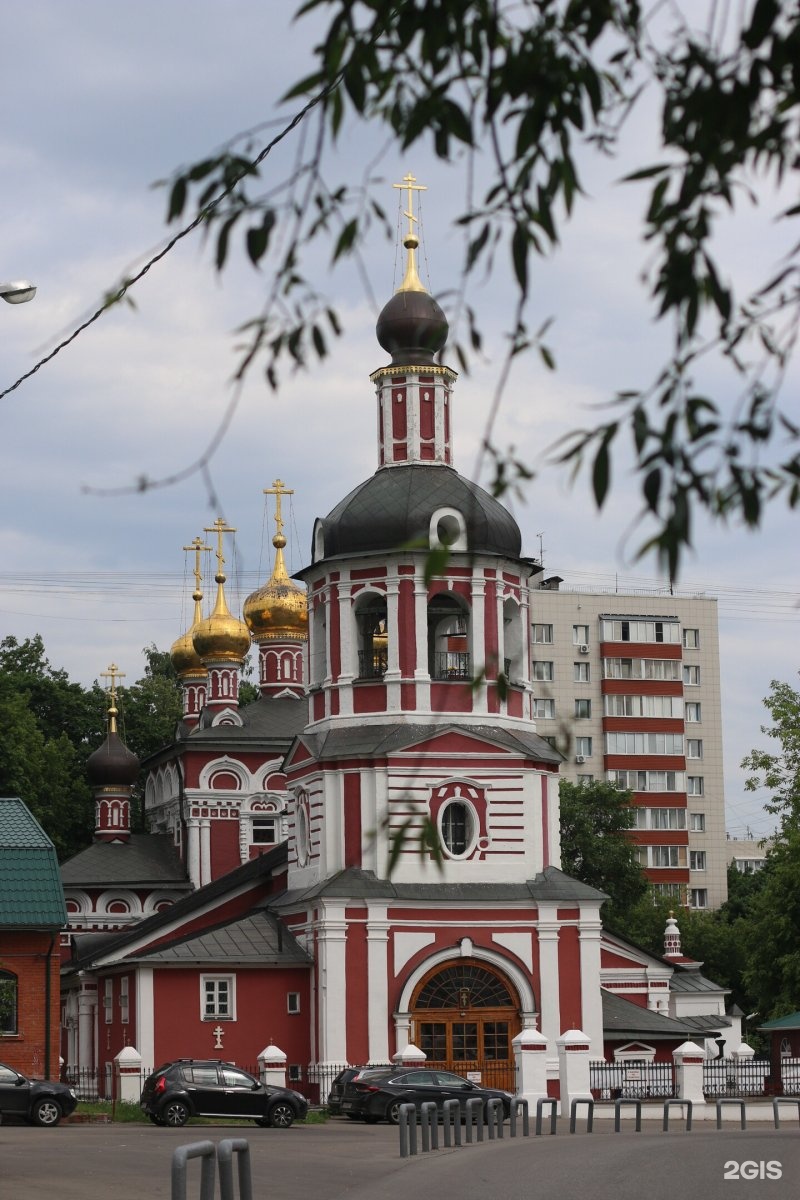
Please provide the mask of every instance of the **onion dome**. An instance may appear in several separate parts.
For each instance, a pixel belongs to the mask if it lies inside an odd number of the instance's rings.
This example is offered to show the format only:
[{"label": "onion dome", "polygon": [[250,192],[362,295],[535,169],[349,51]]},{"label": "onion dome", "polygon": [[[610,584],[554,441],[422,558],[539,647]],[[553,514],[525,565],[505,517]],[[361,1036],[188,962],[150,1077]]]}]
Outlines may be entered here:
[{"label": "onion dome", "polygon": [[215,607],[211,615],[192,628],[193,647],[204,666],[209,661],[227,661],[241,663],[245,657],[250,647],[250,634],[244,622],[233,616],[230,612],[225,598],[223,586],[225,576],[217,576],[218,589]]},{"label": "onion dome", "polygon": [[291,581],[286,570],[283,552],[286,542],[285,536],[279,532],[272,539],[276,552],[274,567],[268,583],[247,597],[244,604],[243,616],[253,638],[257,642],[283,639],[306,640],[308,635],[308,609],[306,592]]},{"label": "onion dome", "polygon": [[[108,711],[108,734],[103,744],[88,757],[86,764],[86,771],[90,784],[94,787],[129,786],[136,781],[140,768],[140,759],[128,749],[118,735],[116,722],[117,716],[115,683],[112,683],[112,692],[111,705]],[[114,680],[118,677],[114,667]]]},{"label": "onion dome", "polygon": [[195,676],[201,676],[208,674],[194,646],[193,638],[196,629],[202,622],[202,594],[197,587],[193,595],[195,605],[194,612],[194,619],[191,627],[180,637],[173,644],[170,651],[170,659],[179,679],[190,675]]}]

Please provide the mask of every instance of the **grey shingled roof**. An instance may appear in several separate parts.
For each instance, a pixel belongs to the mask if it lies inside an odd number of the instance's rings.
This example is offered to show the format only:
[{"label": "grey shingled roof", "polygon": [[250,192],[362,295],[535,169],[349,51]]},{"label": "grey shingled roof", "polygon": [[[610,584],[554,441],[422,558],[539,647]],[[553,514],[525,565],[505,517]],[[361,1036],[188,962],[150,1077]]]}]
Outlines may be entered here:
[{"label": "grey shingled roof", "polygon": [[650,1040],[670,1040],[679,1039],[683,1041],[697,1037],[697,1029],[687,1021],[670,1018],[633,1003],[602,988],[602,1003],[604,1035],[615,1040],[622,1038],[646,1038]]},{"label": "grey shingled roof", "polygon": [[675,964],[675,970],[671,982],[671,990],[676,992],[693,993],[726,992],[730,990],[708,979],[700,973],[699,969]]},{"label": "grey shingled roof", "polygon": [[66,925],[67,913],[59,875],[56,851],[51,841],[22,800],[16,797],[0,798],[0,927],[22,929],[60,929]]},{"label": "grey shingled roof", "polygon": [[128,842],[96,842],[64,863],[61,868],[61,878],[65,887],[79,887],[115,885],[165,885],[171,890],[190,891],[192,886],[175,848],[171,836],[141,833],[131,835]]},{"label": "grey shingled roof", "polygon": [[524,728],[515,729],[489,724],[460,725],[449,721],[422,723],[365,724],[321,733],[303,733],[300,738],[318,761],[356,755],[383,757],[400,752],[429,739],[454,732],[469,738],[488,742],[525,757],[555,764],[563,762],[563,756],[534,732]]},{"label": "grey shingled roof", "polygon": [[233,745],[239,750],[257,749],[272,751],[276,756],[285,754],[297,735],[301,733],[308,720],[308,705],[306,697],[261,697],[254,702],[239,709],[242,725],[207,726],[202,723],[191,728],[183,724],[179,725],[177,740],[146,758],[142,765],[145,771],[163,762],[180,756],[194,745],[209,749],[227,750]]},{"label": "grey shingled roof", "polygon": [[372,871],[353,869],[343,870],[331,878],[307,888],[285,891],[269,903],[271,908],[287,909],[323,896],[358,899],[383,898],[389,901],[457,902],[466,901],[477,905],[518,901],[553,901],[574,902],[583,900],[600,901],[606,899],[605,894],[566,875],[552,866],[531,880],[511,884],[491,883],[394,883],[390,880],[378,878]]},{"label": "grey shingled roof", "polygon": [[258,965],[312,965],[312,958],[300,945],[294,936],[275,917],[263,910],[257,910],[239,919],[190,935],[178,940],[161,944],[150,951],[131,955],[131,960],[151,962],[180,963],[230,962]]}]

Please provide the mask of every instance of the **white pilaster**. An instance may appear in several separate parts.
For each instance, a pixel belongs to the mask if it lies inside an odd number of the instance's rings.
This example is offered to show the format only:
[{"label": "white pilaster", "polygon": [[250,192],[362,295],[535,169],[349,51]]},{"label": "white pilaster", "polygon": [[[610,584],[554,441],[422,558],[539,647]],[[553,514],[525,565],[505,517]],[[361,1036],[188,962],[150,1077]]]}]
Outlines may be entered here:
[{"label": "white pilaster", "polygon": [[556,1041],[561,1031],[558,952],[559,930],[555,906],[539,905],[538,928],[540,978],[541,998],[540,996],[541,1031],[547,1037],[549,1053],[556,1054]]},{"label": "white pilaster", "polygon": [[187,822],[187,867],[190,878],[195,887],[201,886],[200,845],[200,833],[198,819],[190,817]]},{"label": "white pilaster", "polygon": [[471,638],[472,666],[473,679],[479,682],[474,683],[473,700],[473,713],[484,713],[488,711],[488,691],[485,676],[487,649],[485,602],[485,580],[481,569],[477,565],[473,571],[471,586],[472,590]]},{"label": "white pilaster", "polygon": [[415,668],[414,675],[416,686],[417,711],[421,714],[430,713],[430,678],[427,655],[427,590],[422,577],[422,565],[420,564],[414,578],[415,628]]},{"label": "white pilaster", "polygon": [[346,981],[346,948],[347,926],[344,905],[325,903],[322,917],[317,930],[318,955],[320,971],[319,1004],[319,1028],[320,1034],[319,1049],[320,1061],[347,1062],[346,1025],[347,1000]]},{"label": "white pilaster", "polygon": [[[154,1002],[154,973],[152,967],[138,966],[136,974],[136,1042],[140,1052],[145,1069],[155,1069],[158,1064],[155,1057]],[[199,994],[197,1000],[199,1012]]]},{"label": "white pilaster", "polygon": [[367,934],[368,1012],[369,1062],[384,1063],[389,1061],[388,1030],[386,1017],[388,1010],[388,931],[391,925],[387,919],[387,905],[369,904],[368,909]]},{"label": "white pilaster", "polygon": [[603,1019],[602,1014],[602,997],[600,985],[600,975],[601,957],[600,950],[602,925],[599,914],[599,905],[582,905],[579,932],[579,956],[580,960],[582,1028],[590,1038],[592,1056],[599,1059],[604,1057]]},{"label": "white pilaster", "polygon": [[340,672],[338,681],[339,711],[341,715],[350,716],[353,711],[353,687],[355,650],[353,643],[353,617],[351,599],[351,585],[349,578],[339,582],[337,590],[338,602],[340,654]]},{"label": "white pilaster", "polygon": [[572,1101],[576,1099],[592,1099],[590,1084],[590,1045],[588,1036],[581,1030],[572,1029],[565,1032],[557,1041],[559,1062],[560,1096],[560,1113],[562,1117],[569,1116]]},{"label": "white pilaster", "polygon": [[210,818],[200,818],[200,873],[201,887],[211,881],[211,841]]}]

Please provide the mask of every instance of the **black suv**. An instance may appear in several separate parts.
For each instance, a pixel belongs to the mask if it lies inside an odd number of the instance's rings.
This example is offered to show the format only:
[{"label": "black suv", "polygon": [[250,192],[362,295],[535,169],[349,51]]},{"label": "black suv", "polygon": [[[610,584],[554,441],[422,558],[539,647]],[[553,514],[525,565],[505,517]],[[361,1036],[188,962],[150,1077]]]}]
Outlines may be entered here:
[{"label": "black suv", "polygon": [[256,1078],[235,1065],[215,1060],[180,1059],[162,1066],[145,1080],[140,1103],[154,1124],[181,1127],[192,1116],[251,1119],[263,1127],[289,1128],[295,1119],[305,1118],[309,1103],[300,1093],[286,1088],[264,1085]]},{"label": "black suv", "polygon": [[62,1116],[69,1116],[78,1104],[74,1087],[55,1081],[43,1080],[31,1080],[10,1066],[0,1063],[0,1119],[5,1115],[19,1116],[36,1125],[53,1127],[58,1124]]}]

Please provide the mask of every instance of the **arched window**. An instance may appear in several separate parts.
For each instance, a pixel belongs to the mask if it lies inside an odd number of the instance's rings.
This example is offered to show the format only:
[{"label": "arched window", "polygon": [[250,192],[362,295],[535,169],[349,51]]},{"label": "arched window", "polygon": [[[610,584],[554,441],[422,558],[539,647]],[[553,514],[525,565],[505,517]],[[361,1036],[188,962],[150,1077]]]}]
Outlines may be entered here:
[{"label": "arched window", "polygon": [[461,800],[452,800],[441,807],[439,819],[441,839],[446,852],[450,856],[455,858],[467,856],[473,848],[477,832],[477,824],[473,807]]},{"label": "arched window", "polygon": [[0,1034],[16,1034],[18,1030],[18,981],[16,975],[6,971],[0,971]]},{"label": "arched window", "polygon": [[523,633],[520,606],[515,600],[508,598],[503,605],[503,661],[499,665],[507,681],[517,681],[524,677],[524,655]]},{"label": "arched window", "polygon": [[374,593],[370,593],[356,601],[355,612],[358,660],[357,667],[357,677],[362,679],[383,678],[387,668],[388,659],[387,606],[385,596]]},{"label": "arched window", "polygon": [[429,673],[433,680],[468,680],[472,678],[469,644],[469,615],[465,604],[457,597],[448,593],[433,596],[428,604],[427,616]]},{"label": "arched window", "polygon": [[327,608],[323,601],[319,600],[313,608],[310,630],[310,681],[312,685],[321,686],[327,672],[326,626]]}]

